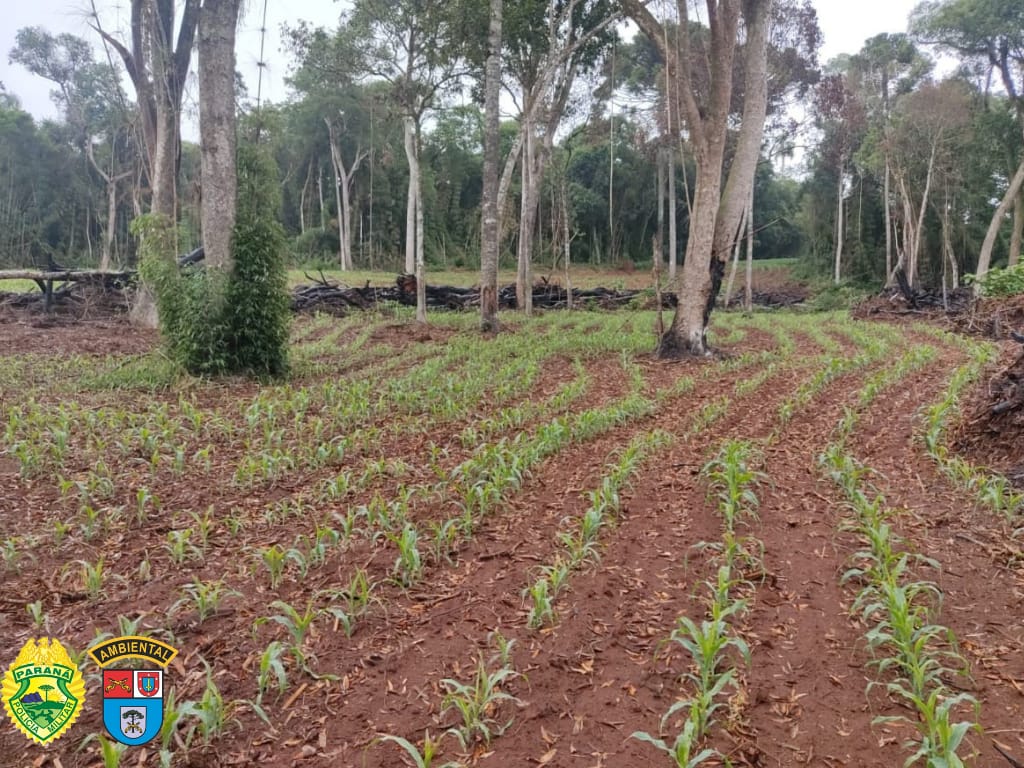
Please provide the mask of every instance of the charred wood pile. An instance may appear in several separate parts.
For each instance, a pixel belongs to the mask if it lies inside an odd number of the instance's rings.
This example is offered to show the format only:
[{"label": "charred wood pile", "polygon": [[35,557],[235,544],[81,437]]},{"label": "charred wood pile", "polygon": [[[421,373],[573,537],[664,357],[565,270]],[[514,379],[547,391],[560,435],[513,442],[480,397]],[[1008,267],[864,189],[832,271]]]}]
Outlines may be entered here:
[{"label": "charred wood pile", "polygon": [[[362,310],[371,309],[389,302],[404,306],[416,306],[416,278],[410,274],[397,276],[394,286],[374,287],[367,284],[362,287],[350,287],[327,279],[321,274],[319,278],[305,274],[310,283],[296,287],[292,294],[292,307],[295,312],[310,312],[319,311],[342,315],[354,309]],[[581,307],[617,308],[636,303],[642,306],[653,306],[655,300],[652,292],[647,290],[617,290],[600,287],[591,289],[572,289],[572,306]],[[427,307],[431,309],[467,310],[479,308],[479,289],[453,286],[436,286],[428,284],[425,289]],[[542,280],[533,286],[533,307],[540,309],[563,309],[568,306],[569,295],[564,287]],[[517,305],[515,285],[507,285],[499,289],[498,300],[500,309],[515,309]],[[663,292],[663,304],[667,309],[675,306],[675,295]]]},{"label": "charred wood pile", "polygon": [[[404,306],[416,306],[416,278],[412,275],[399,275],[391,287],[372,287],[368,283],[362,287],[350,287],[330,280],[323,276],[313,277],[307,273],[304,277],[311,282],[294,288],[292,295],[292,307],[295,312],[312,312],[319,311],[343,315],[354,309],[363,310],[375,308],[388,302]],[[629,306],[650,309],[655,308],[657,299],[652,289],[615,289],[597,287],[586,289],[571,289],[571,303],[574,308],[616,309]],[[431,309],[470,310],[479,308],[479,288],[428,285],[425,289],[427,307]],[[569,292],[559,284],[542,279],[532,287],[533,308],[555,310],[568,308],[570,301]],[[806,300],[806,292],[784,291],[754,292],[754,304],[775,308],[793,306]],[[498,290],[499,309],[517,309],[516,286],[507,284]],[[673,309],[678,301],[673,292],[661,291],[662,308]]]},{"label": "charred wood pile", "polygon": [[992,370],[983,386],[977,387],[964,409],[965,417],[954,435],[953,446],[957,451],[968,453],[975,460],[1001,472],[1019,488],[1024,488],[1024,334],[1012,330],[1009,334],[1010,340],[1017,343],[1005,348],[999,364]]},{"label": "charred wood pile", "polygon": [[135,286],[136,274],[132,271],[74,270],[60,268],[41,270],[0,270],[0,279],[13,279],[32,280],[39,288],[39,292],[0,292],[0,307],[32,311],[50,312],[59,306],[78,316],[93,313],[107,315],[127,311],[129,291]]}]

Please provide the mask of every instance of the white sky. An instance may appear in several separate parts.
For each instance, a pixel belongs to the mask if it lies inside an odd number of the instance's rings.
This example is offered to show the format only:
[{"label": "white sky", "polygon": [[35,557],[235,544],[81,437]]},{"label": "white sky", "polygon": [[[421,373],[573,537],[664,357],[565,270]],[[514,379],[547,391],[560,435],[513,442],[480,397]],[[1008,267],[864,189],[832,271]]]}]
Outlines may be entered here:
[{"label": "white sky", "polygon": [[[49,97],[49,83],[31,75],[20,66],[8,63],[8,54],[14,43],[17,29],[28,26],[41,26],[55,33],[70,32],[98,43],[98,37],[87,24],[89,0],[2,0],[3,23],[0,27],[0,79],[9,91],[17,96],[25,109],[38,116],[53,117],[56,113]],[[821,59],[823,63],[839,53],[855,53],[867,38],[882,32],[905,31],[907,17],[918,0],[814,0],[824,35]],[[306,20],[322,26],[334,27],[345,0],[267,0],[267,31],[265,56],[269,66],[264,74],[263,92],[271,101],[281,101],[288,95],[284,80],[289,70],[289,57],[281,49],[281,24]],[[247,0],[247,13],[239,30],[238,65],[253,96],[256,90],[260,44],[260,30],[264,0]],[[111,30],[126,29],[128,17],[128,0],[95,0],[105,24]],[[105,54],[98,47],[97,56],[102,59]]]}]

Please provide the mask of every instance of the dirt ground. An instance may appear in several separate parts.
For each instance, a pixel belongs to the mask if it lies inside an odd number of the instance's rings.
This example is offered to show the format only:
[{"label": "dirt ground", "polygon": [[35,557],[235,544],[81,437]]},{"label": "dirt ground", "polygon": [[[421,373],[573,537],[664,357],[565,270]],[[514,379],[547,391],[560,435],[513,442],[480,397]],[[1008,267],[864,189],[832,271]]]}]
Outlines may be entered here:
[{"label": "dirt ground", "polygon": [[[143,631],[170,631],[182,652],[167,671],[179,701],[202,699],[209,667],[230,714],[225,733],[207,746],[177,736],[175,766],[398,766],[411,764],[384,733],[422,743],[424,732],[439,736],[457,720],[443,711],[444,679],[469,680],[479,655],[492,656],[495,632],[514,642],[509,658],[517,674],[504,688],[514,699],[487,713],[508,727],[491,741],[462,750],[450,735],[443,742],[443,758],[481,766],[626,767],[668,764],[651,746],[629,737],[636,731],[657,732],[662,714],[681,697],[688,658],[666,641],[681,616],[704,616],[703,583],[714,576],[714,562],[698,544],[716,540],[721,524],[700,469],[729,437],[760,442],[763,457],[758,516],[748,531],[763,544],[763,572],[751,574],[740,631],[751,647],[750,664],[739,664],[740,684],[717,719],[710,743],[737,766],[887,767],[904,764],[910,728],[875,718],[910,714],[882,688],[864,640],[866,625],[850,612],[854,593],[840,580],[861,543],[842,525],[850,510],[816,464],[845,408],[854,406],[865,381],[917,344],[936,347],[937,357],[868,407],[852,437],[852,451],[878,473],[873,481],[897,514],[891,520],[910,548],[941,565],[920,570],[942,590],[941,619],[955,634],[970,673],[947,682],[977,697],[979,727],[968,734],[968,764],[988,768],[1008,765],[991,747],[994,739],[1024,761],[1024,555],[1007,522],[949,483],[922,450],[918,408],[939,398],[964,352],[906,327],[893,353],[837,376],[783,424],[779,408],[825,365],[827,343],[839,359],[859,353],[847,318],[831,316],[817,325],[782,315],[764,324],[734,316],[719,331],[727,354],[717,362],[660,363],[641,353],[632,357],[648,396],[692,376],[693,390],[666,397],[656,410],[569,446],[540,462],[446,557],[430,561],[415,586],[394,581],[395,545],[386,538],[357,537],[330,550],[304,577],[290,564],[279,587],[269,587],[266,570],[252,567],[251,552],[314,534],[319,523],[419,488],[410,519],[422,527],[459,514],[453,501],[429,493],[439,476],[475,454],[467,429],[494,439],[532,432],[551,416],[527,412],[521,423],[491,432],[501,404],[488,399],[453,417],[438,416],[425,405],[400,405],[339,429],[378,428],[342,467],[380,466],[379,474],[338,500],[322,499],[312,491],[339,469],[295,466],[271,484],[242,489],[232,480],[248,449],[241,441],[212,442],[213,465],[205,475],[151,470],[146,455],[131,455],[111,468],[118,489],[102,505],[129,511],[95,537],[54,538],[55,521],[75,519],[78,503],[52,472],[24,479],[10,450],[0,454],[0,540],[16,538],[24,554],[7,563],[0,600],[0,663],[7,664],[27,638],[48,634],[83,650],[98,631],[118,634],[117,617],[138,618]],[[61,366],[73,356],[116,361],[154,348],[155,336],[106,321],[41,327],[27,322],[0,322],[0,367],[27,359],[49,373],[0,375],[1,414],[28,401],[22,381],[32,382],[31,397],[50,405],[73,400],[85,411],[165,403],[173,419],[181,416],[180,393],[80,389]],[[293,389],[371,381],[375,392],[443,353],[463,332],[448,326],[415,335],[393,322],[380,324],[362,341],[360,327],[305,319],[296,336],[322,366]],[[575,574],[555,603],[557,622],[543,629],[529,629],[523,591],[560,552],[560,533],[584,512],[609,463],[630,440],[659,427],[674,438],[623,488],[620,520],[603,537],[599,562]],[[349,636],[328,615],[314,622],[302,647],[313,675],[287,657],[288,689],[262,697],[262,720],[253,706],[261,653],[272,640],[287,640],[283,622],[264,621],[275,599],[301,609],[329,590],[343,590],[359,568],[376,584],[374,603]],[[88,667],[88,704],[72,732],[45,750],[30,744],[6,723],[0,729],[0,766],[100,766],[96,742],[80,748],[85,735],[102,730],[96,669]],[[630,370],[614,354],[581,361],[589,383],[584,399],[563,407],[567,414],[610,406],[629,393]],[[259,385],[230,383],[193,383],[184,395],[211,418],[244,422],[247,406],[261,398]],[[502,406],[545,402],[571,383],[578,372],[564,355],[541,361],[534,383]],[[210,508],[214,519],[204,557],[176,564],[166,542]],[[234,592],[207,618],[188,606],[172,610],[186,582],[222,580]],[[767,358],[744,365],[738,355],[780,350],[772,325],[788,328],[797,348],[751,390],[742,385],[764,371]],[[78,578],[80,563],[102,557],[109,572],[102,595],[89,597]],[[141,487],[159,499],[159,510],[138,523],[129,519]],[[126,750],[122,765],[158,765],[157,747]],[[586,337],[604,322],[584,313],[559,331]],[[74,458],[63,470],[68,479],[85,479],[91,464]],[[713,412],[725,395],[725,407],[708,428],[695,429],[696,416]],[[39,599],[46,613],[45,626],[35,626],[26,605]],[[391,418],[408,426],[389,431]]]}]

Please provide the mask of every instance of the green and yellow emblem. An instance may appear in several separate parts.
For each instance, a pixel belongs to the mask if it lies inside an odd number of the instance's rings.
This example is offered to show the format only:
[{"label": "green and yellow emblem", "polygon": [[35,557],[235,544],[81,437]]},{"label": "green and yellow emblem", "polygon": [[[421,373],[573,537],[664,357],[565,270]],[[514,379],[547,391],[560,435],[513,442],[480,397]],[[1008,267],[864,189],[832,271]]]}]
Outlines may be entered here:
[{"label": "green and yellow emblem", "polygon": [[46,744],[58,738],[69,729],[81,711],[86,696],[83,676],[65,649],[58,640],[43,637],[38,641],[30,638],[21,649],[14,662],[4,675],[0,692],[5,710],[16,727],[30,739],[40,744]]}]

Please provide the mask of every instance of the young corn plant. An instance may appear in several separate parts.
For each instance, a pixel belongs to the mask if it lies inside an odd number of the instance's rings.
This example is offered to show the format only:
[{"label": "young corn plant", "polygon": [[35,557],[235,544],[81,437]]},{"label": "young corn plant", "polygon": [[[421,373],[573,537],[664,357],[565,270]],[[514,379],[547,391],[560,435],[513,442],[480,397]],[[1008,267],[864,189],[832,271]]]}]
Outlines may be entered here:
[{"label": "young corn plant", "polygon": [[179,719],[189,718],[195,720],[185,737],[186,746],[191,745],[196,735],[200,736],[203,746],[209,746],[217,739],[222,737],[231,726],[240,726],[239,722],[234,716],[235,702],[225,701],[214,680],[212,671],[207,665],[207,676],[205,689],[199,702],[183,702],[178,710]]},{"label": "young corn plant", "polygon": [[477,743],[488,745],[493,737],[501,735],[513,722],[514,717],[502,724],[495,717],[502,702],[521,703],[517,698],[503,689],[505,684],[519,675],[507,662],[490,672],[481,654],[478,658],[474,679],[468,684],[447,677],[440,682],[448,690],[443,700],[442,713],[456,712],[461,720],[461,724],[451,728],[448,732],[456,737],[465,751]]},{"label": "young corn plant", "polygon": [[667,721],[681,709],[688,708],[688,717],[684,720],[682,730],[678,733],[671,745],[664,740],[643,731],[634,732],[630,737],[650,744],[668,755],[672,764],[679,768],[693,768],[720,755],[715,750],[708,748],[698,750],[701,737],[697,707],[691,701],[681,701],[672,706],[662,719],[663,731]]},{"label": "young corn plant", "polygon": [[167,540],[164,546],[174,564],[181,565],[188,561],[195,560],[202,560],[204,555],[202,550],[191,542],[194,531],[190,528],[168,531]]},{"label": "young corn plant", "polygon": [[290,638],[288,649],[298,666],[309,674],[313,674],[309,667],[310,654],[305,650],[306,639],[311,631],[314,623],[320,614],[310,601],[301,613],[293,606],[283,601],[278,600],[271,603],[271,608],[280,611],[280,613],[255,620],[255,626],[268,622],[272,622],[284,627]]},{"label": "young corn plant", "polygon": [[[434,768],[434,762],[440,748],[441,739],[433,739],[428,731],[425,731],[422,750],[408,740],[402,737],[385,734],[379,735],[379,741],[393,743],[399,746],[409,757],[417,768]],[[460,768],[460,762],[447,762],[436,768]]]},{"label": "young corn plant", "polygon": [[955,670],[946,668],[946,663],[967,664],[956,651],[954,633],[934,621],[933,616],[941,599],[941,592],[930,582],[911,580],[910,562],[918,562],[937,568],[937,562],[899,550],[899,541],[886,521],[887,512],[879,495],[870,501],[860,487],[857,477],[860,467],[852,457],[840,462],[833,450],[827,462],[832,479],[845,491],[857,520],[851,527],[863,537],[868,546],[854,555],[859,564],[844,574],[844,581],[857,580],[863,587],[854,602],[854,608],[871,627],[865,637],[876,658],[874,663],[880,674],[891,674],[894,678],[885,685],[887,692],[900,698],[915,710],[917,717],[879,718],[876,722],[910,722],[916,726],[920,740],[906,743],[907,748],[915,750],[906,762],[907,766],[922,762],[929,768],[963,766],[963,760],[957,753],[967,732],[976,724],[966,720],[953,722],[956,708],[969,704],[974,706],[977,719],[978,702],[968,694],[950,694],[944,679]]},{"label": "young corn plant", "polygon": [[753,487],[759,483],[763,475],[750,467],[755,460],[755,450],[749,442],[731,440],[724,444],[715,458],[704,466],[703,473],[710,483],[718,502],[718,507],[724,518],[725,526],[729,531],[733,530],[741,517],[755,517],[759,502]]},{"label": "young corn plant", "polygon": [[257,681],[258,692],[256,702],[260,705],[264,696],[273,683],[280,697],[288,688],[288,679],[282,658],[286,649],[280,641],[274,640],[269,643],[260,658]]},{"label": "young corn plant", "polygon": [[552,604],[553,597],[548,579],[542,576],[524,591],[524,597],[529,597],[531,604],[527,621],[529,628],[538,629],[548,623],[555,624],[556,616]]},{"label": "young corn plant", "polygon": [[677,626],[670,637],[671,641],[681,645],[691,656],[697,671],[688,673],[687,677],[694,686],[693,712],[699,736],[707,733],[713,721],[713,714],[725,704],[717,699],[727,685],[735,685],[735,669],[728,665],[727,651],[731,648],[738,652],[749,665],[750,652],[746,642],[739,636],[731,632],[728,619],[745,610],[745,602],[737,600],[726,606],[719,606],[717,602],[712,604],[712,617],[698,624],[686,616],[679,617]]},{"label": "young corn plant", "polygon": [[41,599],[25,605],[26,611],[32,619],[34,626],[38,629],[43,629],[47,622],[47,616]]},{"label": "young corn plant", "polygon": [[83,560],[78,561],[81,567],[81,578],[83,588],[87,596],[90,601],[95,601],[101,598],[104,593],[105,571],[104,559],[101,556],[94,564]]},{"label": "young corn plant", "polygon": [[92,733],[83,740],[82,744],[82,748],[94,741],[98,742],[100,756],[103,764],[103,768],[120,768],[122,757],[128,746],[109,739],[101,733]]},{"label": "young corn plant", "polygon": [[193,607],[197,612],[200,625],[218,612],[225,598],[240,595],[237,591],[226,588],[222,580],[206,582],[196,580],[182,587],[184,596],[171,606],[170,612],[173,613],[185,606]]},{"label": "young corn plant", "polygon": [[404,587],[409,587],[416,583],[422,574],[423,566],[418,546],[419,540],[418,532],[412,524],[407,522],[399,534],[388,534],[388,539],[398,547],[399,553],[393,568],[393,572],[400,584]]}]

